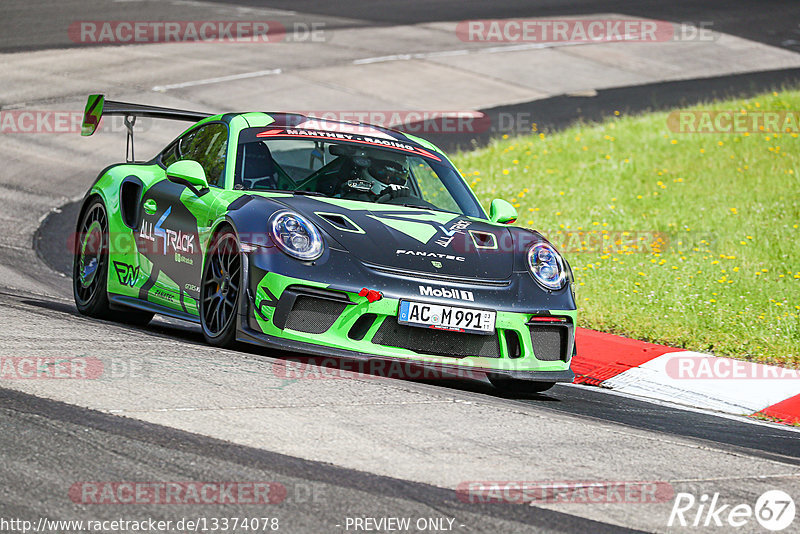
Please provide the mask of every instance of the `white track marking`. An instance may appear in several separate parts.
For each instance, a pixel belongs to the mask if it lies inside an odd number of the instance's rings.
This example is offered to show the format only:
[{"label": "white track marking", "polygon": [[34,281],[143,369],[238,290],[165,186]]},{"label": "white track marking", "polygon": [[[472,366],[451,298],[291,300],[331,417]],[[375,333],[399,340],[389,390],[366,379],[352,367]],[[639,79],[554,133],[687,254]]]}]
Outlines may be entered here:
[{"label": "white track marking", "polygon": [[357,65],[396,61],[405,61],[415,59],[424,59],[472,54],[488,54],[520,51],[542,49],[564,47],[597,44],[596,42],[589,41],[587,42],[560,42],[528,43],[497,46],[483,48],[450,50],[422,53],[398,54],[358,59],[351,62]]},{"label": "white track marking", "polygon": [[[650,397],[733,414],[750,415],[800,393],[800,382],[795,378],[768,377],[769,366],[724,358],[715,358],[709,355],[687,351],[667,353],[617,375],[603,382],[602,386],[643,397]],[[684,378],[674,376],[680,360],[690,361],[695,358],[699,361],[704,360],[734,365],[741,374],[733,375],[727,366],[724,371],[727,375],[715,377],[690,374]]]},{"label": "white track marking", "polygon": [[279,68],[275,69],[257,71],[225,76],[184,82],[160,86],[155,86],[151,89],[154,91],[163,92],[168,90],[195,86],[213,84],[230,81],[244,79],[266,76],[280,74],[283,70]]}]

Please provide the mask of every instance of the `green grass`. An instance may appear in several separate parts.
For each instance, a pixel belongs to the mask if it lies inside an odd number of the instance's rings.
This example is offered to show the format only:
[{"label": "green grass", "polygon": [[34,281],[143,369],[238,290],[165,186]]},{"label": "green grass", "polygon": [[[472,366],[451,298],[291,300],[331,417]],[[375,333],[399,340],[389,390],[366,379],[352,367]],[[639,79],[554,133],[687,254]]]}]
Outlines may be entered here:
[{"label": "green grass", "polygon": [[[635,116],[615,116],[600,124],[577,125],[556,133],[495,140],[485,148],[457,155],[453,160],[486,206],[495,196],[512,200],[519,212],[519,223],[542,231],[564,253],[575,273],[581,326],[649,341],[755,361],[800,367],[800,140],[797,133],[705,134],[674,134],[667,128],[667,112]],[[690,109],[749,110],[800,110],[800,90],[789,90],[744,100],[734,100],[694,106]]]}]

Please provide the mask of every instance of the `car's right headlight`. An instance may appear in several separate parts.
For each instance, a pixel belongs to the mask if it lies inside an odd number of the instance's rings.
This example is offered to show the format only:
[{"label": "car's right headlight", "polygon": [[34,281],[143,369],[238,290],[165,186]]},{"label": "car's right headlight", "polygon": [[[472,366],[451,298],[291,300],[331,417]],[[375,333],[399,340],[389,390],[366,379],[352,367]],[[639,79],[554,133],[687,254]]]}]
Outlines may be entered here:
[{"label": "car's right headlight", "polygon": [[269,222],[269,227],[272,239],[281,250],[292,257],[305,261],[312,261],[317,259],[322,255],[324,248],[323,241],[319,231],[309,220],[297,213],[287,210],[281,210],[272,215]]},{"label": "car's right headlight", "polygon": [[546,289],[555,290],[561,289],[564,285],[566,280],[566,271],[564,261],[560,255],[552,246],[547,243],[536,243],[529,248],[527,256],[527,261],[529,269],[535,280]]}]

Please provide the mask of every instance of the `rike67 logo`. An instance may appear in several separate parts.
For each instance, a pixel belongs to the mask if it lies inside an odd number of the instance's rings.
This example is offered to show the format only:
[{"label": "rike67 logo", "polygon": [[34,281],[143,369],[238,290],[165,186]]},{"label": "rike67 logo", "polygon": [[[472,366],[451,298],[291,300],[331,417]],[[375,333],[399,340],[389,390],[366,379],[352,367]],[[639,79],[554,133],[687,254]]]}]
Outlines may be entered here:
[{"label": "rike67 logo", "polygon": [[668,527],[675,526],[693,528],[721,527],[728,531],[734,528],[750,527],[748,531],[754,527],[755,521],[766,530],[774,532],[784,531],[793,524],[796,512],[794,500],[785,491],[771,490],[762,494],[756,501],[754,507],[746,503],[737,503],[723,502],[718,492],[712,495],[704,494],[697,498],[691,493],[677,493],[668,522]]}]

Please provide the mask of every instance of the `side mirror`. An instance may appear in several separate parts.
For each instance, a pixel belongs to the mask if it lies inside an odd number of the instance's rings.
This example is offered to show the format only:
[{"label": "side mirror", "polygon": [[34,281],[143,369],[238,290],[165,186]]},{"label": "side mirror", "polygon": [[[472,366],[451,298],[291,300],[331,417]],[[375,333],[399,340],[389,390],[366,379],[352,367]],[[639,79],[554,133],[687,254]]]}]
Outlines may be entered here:
[{"label": "side mirror", "polygon": [[197,162],[193,160],[182,160],[173,163],[167,167],[166,172],[167,177],[170,181],[191,187],[198,194],[208,189],[208,183],[202,166]]},{"label": "side mirror", "polygon": [[510,224],[515,222],[518,216],[517,212],[513,205],[506,201],[501,199],[494,199],[491,204],[490,209],[490,221],[502,224]]}]

